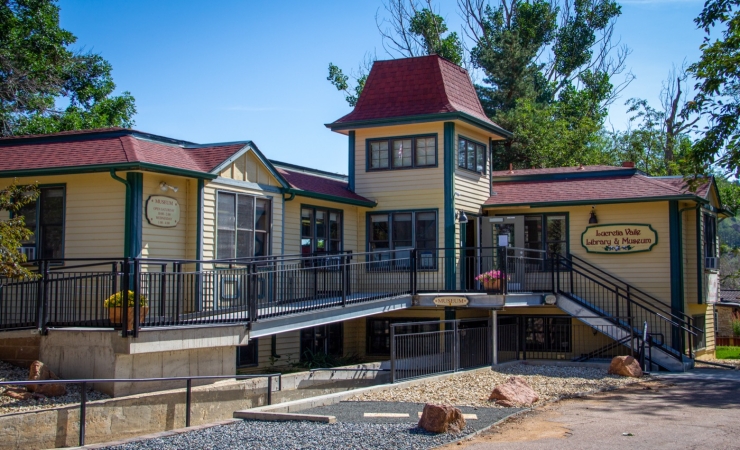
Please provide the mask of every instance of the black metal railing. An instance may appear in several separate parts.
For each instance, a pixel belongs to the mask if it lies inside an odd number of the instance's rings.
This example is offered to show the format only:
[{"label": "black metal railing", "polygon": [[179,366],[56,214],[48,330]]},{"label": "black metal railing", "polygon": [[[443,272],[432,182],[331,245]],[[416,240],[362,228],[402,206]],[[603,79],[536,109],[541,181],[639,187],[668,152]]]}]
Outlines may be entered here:
[{"label": "black metal railing", "polygon": [[267,406],[272,404],[273,378],[278,377],[278,391],[282,390],[282,374],[278,373],[246,375],[193,376],[185,377],[176,377],[117,379],[92,379],[42,380],[4,381],[0,382],[0,386],[20,386],[54,384],[80,384],[79,442],[79,446],[85,446],[86,423],[87,391],[88,385],[107,383],[134,383],[184,381],[186,390],[185,403],[185,427],[191,427],[192,380],[209,380],[232,379],[238,380],[260,378],[267,378],[266,397]]},{"label": "black metal railing", "polygon": [[[576,301],[625,330],[637,331],[647,322],[652,335],[665,337],[662,342],[653,342],[652,345],[659,347],[677,359],[681,359],[683,354],[687,351],[687,356],[692,357],[691,339],[695,337],[699,331],[687,316],[675,314],[663,303],[628,284],[609,275],[590,264],[584,264],[581,259],[571,255],[564,257],[556,254],[554,267],[555,291]],[[687,339],[690,345],[685,345]]]},{"label": "black metal railing", "polygon": [[492,340],[491,335],[492,325],[490,319],[460,319],[452,320],[400,323],[390,324],[390,338],[391,350],[390,361],[391,383],[401,380],[427,376],[486,366],[492,364]]}]

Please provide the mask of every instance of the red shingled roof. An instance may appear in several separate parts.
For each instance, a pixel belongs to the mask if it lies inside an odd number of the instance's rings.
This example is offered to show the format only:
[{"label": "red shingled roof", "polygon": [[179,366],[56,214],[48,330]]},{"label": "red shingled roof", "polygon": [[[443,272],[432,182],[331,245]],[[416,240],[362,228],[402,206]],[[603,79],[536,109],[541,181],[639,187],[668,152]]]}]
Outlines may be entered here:
[{"label": "red shingled roof", "polygon": [[549,168],[517,169],[514,169],[512,173],[508,170],[495,171],[491,172],[493,177],[506,177],[526,175],[540,175],[574,173],[610,171],[624,170],[627,171],[633,171],[636,169],[618,166],[598,165],[590,165],[588,166],[576,166]]},{"label": "red shingled roof", "polygon": [[466,70],[436,55],[374,62],[366,83],[353,111],[335,122],[337,124],[359,121],[441,113],[462,112],[496,126],[485,114],[470,78]]},{"label": "red shingled roof", "polygon": [[637,173],[631,175],[625,175],[601,177],[597,176],[580,178],[512,181],[492,182],[494,194],[483,204],[487,206],[499,206],[519,204],[527,204],[534,205],[539,203],[568,202],[659,198],[685,196],[692,194],[684,189],[641,174]]},{"label": "red shingled roof", "polygon": [[293,188],[316,193],[358,201],[363,202],[375,203],[374,202],[353,192],[348,189],[348,183],[342,179],[332,178],[301,171],[288,169],[281,167],[277,167],[277,171],[286,179]]},{"label": "red shingled roof", "polygon": [[40,136],[25,136],[0,140],[0,172],[5,171],[27,170],[127,163],[147,163],[197,172],[209,173],[219,165],[245,146],[247,143],[234,143],[200,146],[190,143],[162,138],[163,141],[148,139],[146,134],[130,130],[112,129],[60,133]]}]

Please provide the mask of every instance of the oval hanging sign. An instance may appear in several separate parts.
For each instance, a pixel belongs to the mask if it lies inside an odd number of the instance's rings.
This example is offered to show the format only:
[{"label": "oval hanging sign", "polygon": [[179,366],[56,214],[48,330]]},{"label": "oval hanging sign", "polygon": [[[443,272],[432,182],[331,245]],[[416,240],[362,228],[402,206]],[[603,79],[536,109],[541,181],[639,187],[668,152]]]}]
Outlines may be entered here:
[{"label": "oval hanging sign", "polygon": [[147,220],[151,225],[159,227],[174,227],[179,223],[180,217],[180,207],[178,201],[175,199],[170,197],[154,195],[149,197],[146,203],[146,216]]},{"label": "oval hanging sign", "polygon": [[618,254],[642,252],[650,251],[658,242],[658,236],[656,231],[648,224],[611,224],[605,225],[588,226],[582,234],[582,245],[588,253]]}]

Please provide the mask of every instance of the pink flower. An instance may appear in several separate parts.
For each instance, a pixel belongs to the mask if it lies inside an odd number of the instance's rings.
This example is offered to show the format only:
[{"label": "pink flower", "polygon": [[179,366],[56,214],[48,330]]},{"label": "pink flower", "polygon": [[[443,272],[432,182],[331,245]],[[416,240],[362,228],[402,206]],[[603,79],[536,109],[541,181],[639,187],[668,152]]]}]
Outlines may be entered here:
[{"label": "pink flower", "polygon": [[496,279],[500,279],[503,278],[503,273],[499,270],[493,270],[479,274],[476,278],[475,276],[475,280],[480,281],[488,281]]}]

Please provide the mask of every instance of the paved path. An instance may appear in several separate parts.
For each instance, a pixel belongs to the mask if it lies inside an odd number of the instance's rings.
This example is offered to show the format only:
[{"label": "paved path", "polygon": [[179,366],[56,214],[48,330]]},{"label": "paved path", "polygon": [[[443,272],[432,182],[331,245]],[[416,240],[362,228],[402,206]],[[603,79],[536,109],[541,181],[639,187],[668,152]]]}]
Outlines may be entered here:
[{"label": "paved path", "polygon": [[622,449],[626,448],[673,449],[740,449],[740,436],[738,430],[740,407],[740,371],[709,369],[699,369],[689,373],[664,376],[655,381],[640,383],[615,391],[594,395],[587,398],[562,401],[522,415],[462,445],[450,445],[444,448],[465,448],[469,450],[500,449]]}]

